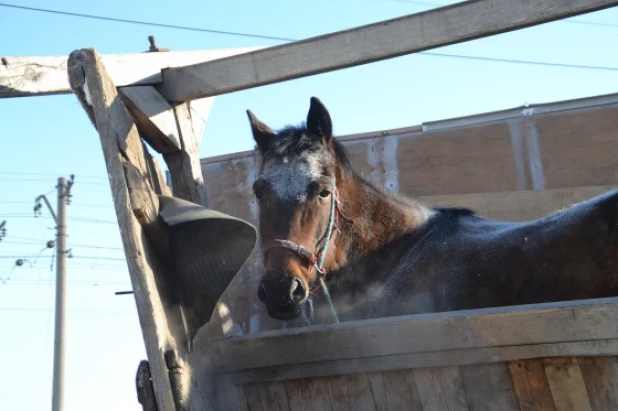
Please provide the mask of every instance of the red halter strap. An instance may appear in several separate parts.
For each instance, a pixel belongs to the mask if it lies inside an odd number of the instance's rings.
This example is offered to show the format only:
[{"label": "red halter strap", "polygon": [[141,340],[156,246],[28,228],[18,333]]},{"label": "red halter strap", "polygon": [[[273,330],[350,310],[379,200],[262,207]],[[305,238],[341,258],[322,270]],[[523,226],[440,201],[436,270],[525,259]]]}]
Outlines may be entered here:
[{"label": "red halter strap", "polygon": [[[296,253],[300,258],[312,266],[315,267],[319,274],[321,274],[324,281],[327,271],[325,268],[320,268],[318,265],[320,254],[316,255],[304,247],[289,240],[281,239],[273,239],[265,244],[263,252],[264,256],[270,249],[277,248],[284,248]],[[353,221],[344,215],[342,211],[338,196],[338,190],[335,189],[334,197],[335,205],[334,227],[339,231],[338,222],[338,217],[340,216],[345,220],[353,224]],[[319,284],[315,289],[310,291],[313,292],[320,288]],[[334,232],[334,229],[330,234],[331,237]],[[323,252],[328,251],[325,248]]]}]

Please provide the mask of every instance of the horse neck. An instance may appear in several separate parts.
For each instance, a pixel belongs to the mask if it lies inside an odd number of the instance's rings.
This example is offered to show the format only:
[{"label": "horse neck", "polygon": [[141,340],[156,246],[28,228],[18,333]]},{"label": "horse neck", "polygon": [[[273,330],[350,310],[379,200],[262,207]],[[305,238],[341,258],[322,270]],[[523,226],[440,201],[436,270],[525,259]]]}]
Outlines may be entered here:
[{"label": "horse neck", "polygon": [[352,175],[343,178],[339,190],[344,216],[352,220],[354,224],[342,223],[340,238],[341,250],[346,253],[345,260],[362,256],[380,247],[413,230],[426,222],[433,213],[431,209],[407,198],[397,196],[373,185],[357,175]]}]

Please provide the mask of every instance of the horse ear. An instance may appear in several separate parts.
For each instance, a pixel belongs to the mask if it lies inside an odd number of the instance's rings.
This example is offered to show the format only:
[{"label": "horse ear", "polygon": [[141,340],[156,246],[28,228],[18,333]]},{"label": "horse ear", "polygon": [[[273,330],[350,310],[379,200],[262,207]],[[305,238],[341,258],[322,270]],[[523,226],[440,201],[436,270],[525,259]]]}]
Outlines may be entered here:
[{"label": "horse ear", "polygon": [[332,124],[329,112],[321,101],[316,97],[311,97],[310,102],[310,107],[307,118],[307,128],[309,133],[321,137],[324,142],[328,142],[332,136]]},{"label": "horse ear", "polygon": [[275,134],[272,129],[258,119],[251,111],[252,110],[247,110],[247,114],[249,119],[254,139],[257,144],[259,150],[264,153],[268,150],[269,142],[272,136]]}]

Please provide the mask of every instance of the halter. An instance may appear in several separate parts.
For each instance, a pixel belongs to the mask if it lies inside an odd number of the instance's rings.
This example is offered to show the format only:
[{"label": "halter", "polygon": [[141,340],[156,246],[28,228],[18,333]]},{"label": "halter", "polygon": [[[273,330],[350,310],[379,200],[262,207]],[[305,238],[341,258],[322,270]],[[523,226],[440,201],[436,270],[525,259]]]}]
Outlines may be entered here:
[{"label": "halter", "polygon": [[[327,287],[324,281],[327,271],[323,266],[326,254],[330,245],[330,241],[335,228],[339,229],[336,221],[339,215],[347,221],[353,222],[343,214],[338,196],[338,191],[335,187],[334,193],[332,193],[331,205],[327,227],[323,236],[318,242],[324,241],[316,254],[313,253],[304,247],[289,240],[281,239],[274,239],[265,244],[264,249],[264,256],[271,248],[284,248],[293,251],[303,260],[315,268],[318,274],[319,286],[309,292],[313,292],[321,287],[332,312],[335,322],[339,323],[339,320]],[[310,325],[309,320],[305,317],[305,321]]]}]

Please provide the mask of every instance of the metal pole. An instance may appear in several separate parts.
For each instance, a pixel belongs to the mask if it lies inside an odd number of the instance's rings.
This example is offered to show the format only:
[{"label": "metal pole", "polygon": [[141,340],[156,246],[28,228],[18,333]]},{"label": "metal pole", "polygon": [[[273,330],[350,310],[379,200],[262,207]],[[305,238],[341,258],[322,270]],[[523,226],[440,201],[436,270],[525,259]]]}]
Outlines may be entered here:
[{"label": "metal pole", "polygon": [[67,204],[69,189],[66,178],[60,177],[58,180],[57,228],[56,255],[56,287],[55,310],[55,324],[53,378],[52,411],[62,411],[64,407],[64,376],[65,354],[65,325],[66,311],[65,307],[66,285],[66,269],[67,247],[66,241],[67,235]]}]

